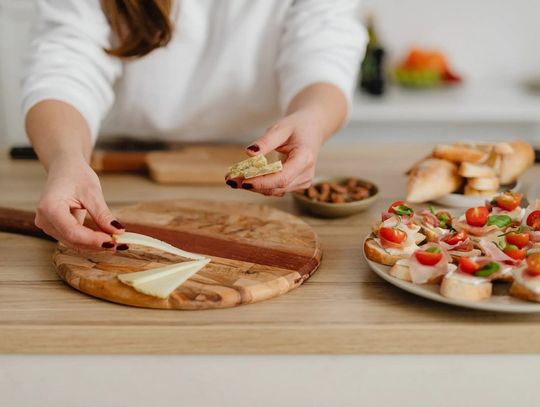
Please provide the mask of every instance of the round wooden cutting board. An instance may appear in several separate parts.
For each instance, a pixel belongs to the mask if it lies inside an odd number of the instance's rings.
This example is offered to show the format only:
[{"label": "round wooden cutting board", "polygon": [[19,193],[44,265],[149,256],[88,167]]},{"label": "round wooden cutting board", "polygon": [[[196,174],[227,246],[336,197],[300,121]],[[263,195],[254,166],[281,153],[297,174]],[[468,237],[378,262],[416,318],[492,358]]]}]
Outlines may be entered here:
[{"label": "round wooden cutting board", "polygon": [[115,253],[102,251],[79,253],[59,244],[52,260],[58,273],[67,284],[87,294],[113,302],[140,307],[171,309],[205,309],[230,307],[264,300],[284,294],[302,284],[319,266],[322,254],[316,233],[302,220],[290,214],[264,206],[237,202],[220,203],[198,200],[180,200],[174,201],[142,203],[115,211],[116,215],[129,232],[142,233],[162,240],[188,251],[211,256],[212,262],[179,287],[166,300],[145,295],[120,282],[116,276],[122,273],[139,271],[178,262],[179,258],[173,255],[131,244],[129,250]]}]

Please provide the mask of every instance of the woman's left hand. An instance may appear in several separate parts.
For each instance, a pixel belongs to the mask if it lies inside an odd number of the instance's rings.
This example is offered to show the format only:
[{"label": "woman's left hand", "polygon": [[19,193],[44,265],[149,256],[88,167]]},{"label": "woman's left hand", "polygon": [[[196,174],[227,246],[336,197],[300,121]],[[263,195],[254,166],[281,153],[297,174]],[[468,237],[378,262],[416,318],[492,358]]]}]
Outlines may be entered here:
[{"label": "woman's left hand", "polygon": [[282,172],[257,177],[246,180],[238,178],[234,179],[226,178],[227,184],[233,188],[241,188],[266,195],[282,196],[287,192],[308,188],[311,184],[315,171],[316,161],[325,136],[319,130],[314,116],[308,112],[297,111],[285,117],[269,128],[263,136],[246,148],[247,155],[254,156],[260,154],[265,155],[275,150],[285,156]]}]

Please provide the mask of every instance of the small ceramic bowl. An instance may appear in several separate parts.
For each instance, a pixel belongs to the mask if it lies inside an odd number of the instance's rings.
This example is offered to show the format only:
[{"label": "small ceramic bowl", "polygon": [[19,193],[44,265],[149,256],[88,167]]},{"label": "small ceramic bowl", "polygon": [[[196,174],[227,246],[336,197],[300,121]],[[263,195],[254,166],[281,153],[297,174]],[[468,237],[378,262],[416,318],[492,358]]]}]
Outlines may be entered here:
[{"label": "small ceramic bowl", "polygon": [[343,186],[347,179],[353,178],[359,181],[373,185],[370,196],[362,200],[343,203],[331,203],[315,201],[310,199],[300,192],[293,193],[293,197],[297,205],[302,209],[314,215],[322,217],[331,218],[346,217],[363,211],[370,207],[378,198],[379,189],[373,182],[358,178],[352,177],[316,177],[311,184],[316,185],[323,182],[335,183]]}]

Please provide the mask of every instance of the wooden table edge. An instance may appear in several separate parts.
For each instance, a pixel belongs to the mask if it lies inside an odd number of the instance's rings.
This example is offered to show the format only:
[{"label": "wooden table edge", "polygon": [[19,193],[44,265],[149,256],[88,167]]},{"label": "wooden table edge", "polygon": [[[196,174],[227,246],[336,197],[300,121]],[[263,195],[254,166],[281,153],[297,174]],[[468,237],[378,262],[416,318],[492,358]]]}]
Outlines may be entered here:
[{"label": "wooden table edge", "polygon": [[530,326],[515,326],[511,332],[499,329],[498,324],[475,325],[451,325],[446,328],[415,325],[400,328],[369,325],[354,327],[337,325],[309,327],[227,326],[188,327],[138,326],[100,326],[88,327],[71,325],[67,326],[11,325],[0,326],[0,354],[7,354],[494,354],[506,353],[511,354],[540,353],[540,327],[532,330]]}]

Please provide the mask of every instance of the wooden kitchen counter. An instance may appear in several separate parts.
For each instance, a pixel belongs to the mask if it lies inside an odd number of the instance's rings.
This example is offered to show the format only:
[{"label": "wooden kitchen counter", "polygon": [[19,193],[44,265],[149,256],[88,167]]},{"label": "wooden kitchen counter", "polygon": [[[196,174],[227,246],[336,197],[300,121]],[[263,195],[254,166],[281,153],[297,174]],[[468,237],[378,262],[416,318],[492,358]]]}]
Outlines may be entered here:
[{"label": "wooden kitchen counter", "polygon": [[[384,282],[368,269],[361,252],[361,243],[371,224],[391,201],[404,197],[405,185],[404,170],[413,162],[429,151],[431,147],[389,145],[357,146],[335,144],[326,148],[320,159],[318,174],[359,176],[373,180],[381,189],[380,201],[367,212],[350,218],[331,220],[303,217],[319,234],[324,254],[321,267],[303,286],[283,296],[268,301],[229,309],[197,311],[169,311],[133,308],[102,301],[78,292],[64,284],[54,272],[51,262],[54,244],[34,238],[0,232],[0,353],[236,353],[240,354],[281,353],[509,353],[540,352],[540,315],[499,314],[462,309],[425,300],[406,293]],[[112,208],[140,201],[182,198],[196,198],[261,202],[297,214],[291,198],[266,198],[243,190],[233,190],[224,185],[215,187],[161,186],[137,175],[109,175],[101,177],[105,196]],[[0,159],[0,206],[33,210],[43,187],[44,174],[38,162],[9,161],[4,152]],[[540,169],[537,165],[522,178],[527,184],[540,178]]]}]

